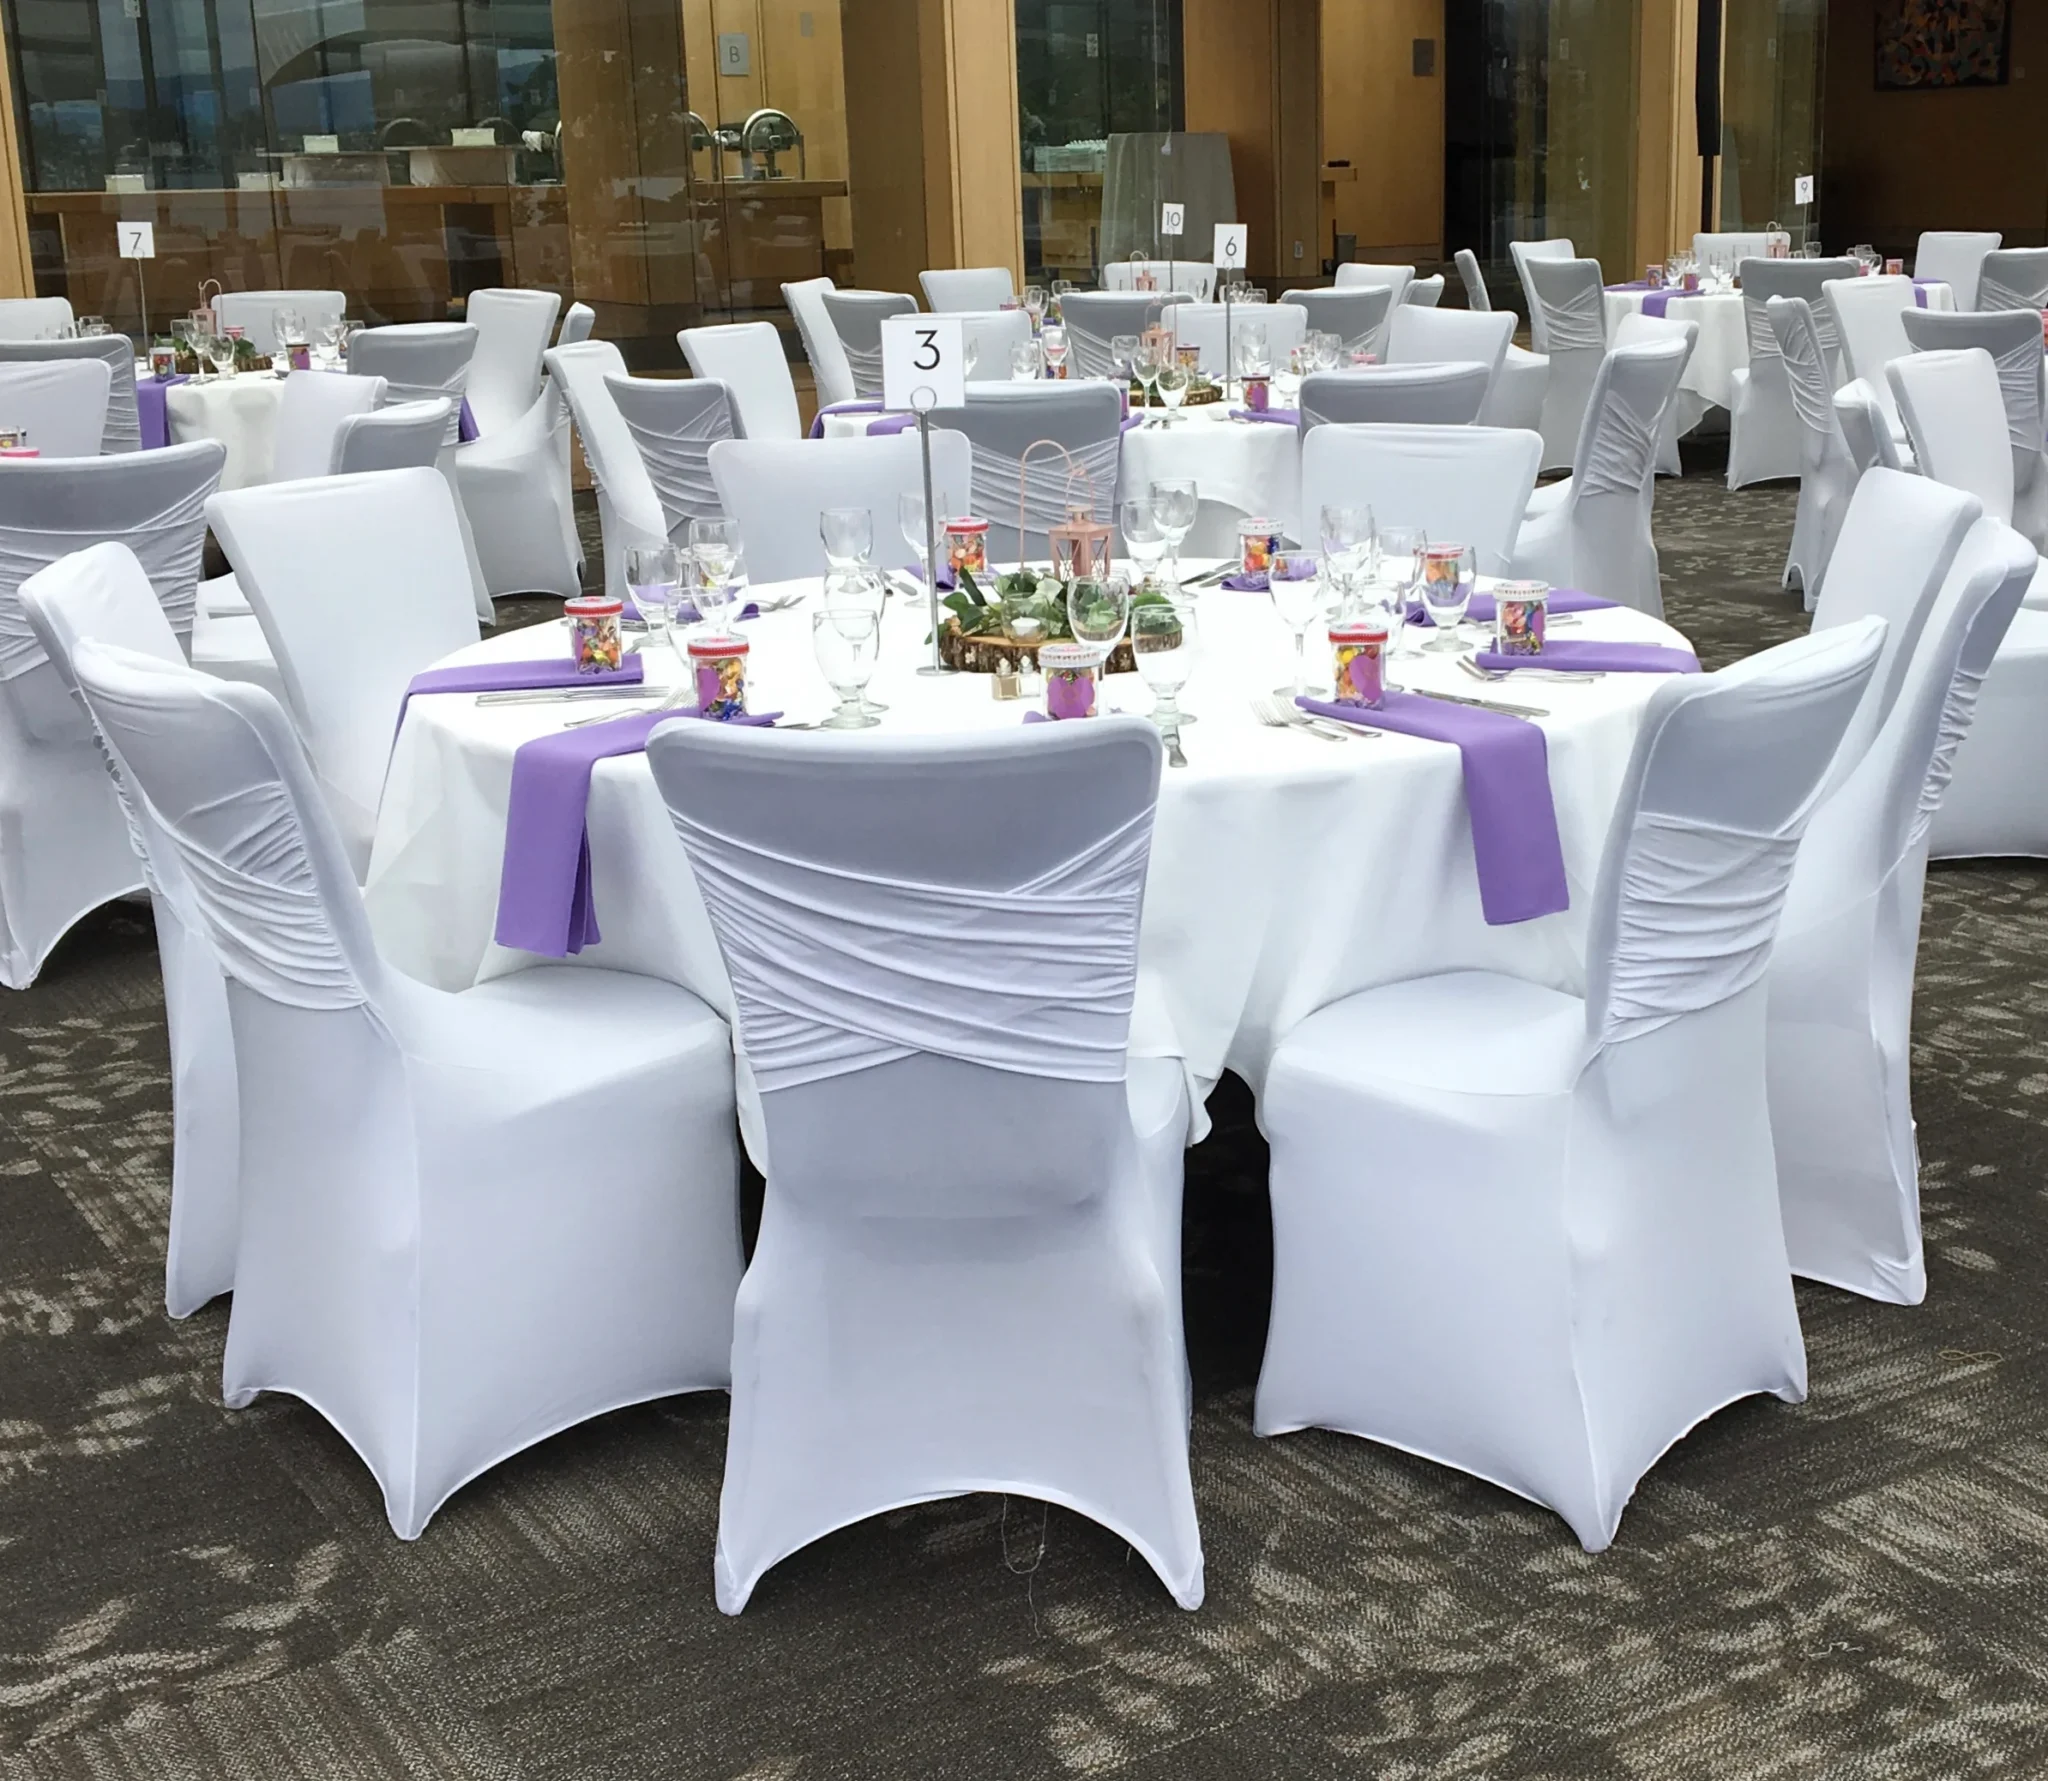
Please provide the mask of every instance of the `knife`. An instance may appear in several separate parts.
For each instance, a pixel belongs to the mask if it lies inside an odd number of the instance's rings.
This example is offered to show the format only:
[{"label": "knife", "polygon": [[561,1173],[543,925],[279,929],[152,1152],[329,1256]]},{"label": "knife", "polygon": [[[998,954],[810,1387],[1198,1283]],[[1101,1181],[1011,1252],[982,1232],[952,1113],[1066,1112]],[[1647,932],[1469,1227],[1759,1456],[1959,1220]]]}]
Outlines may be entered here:
[{"label": "knife", "polygon": [[489,691],[476,695],[474,703],[479,706],[514,705],[601,700],[630,700],[664,696],[670,690],[658,684],[637,682],[627,685],[605,685]]},{"label": "knife", "polygon": [[1551,715],[1548,709],[1412,687],[1405,689],[1426,698],[1459,705],[1489,710],[1525,718],[1536,718]]}]

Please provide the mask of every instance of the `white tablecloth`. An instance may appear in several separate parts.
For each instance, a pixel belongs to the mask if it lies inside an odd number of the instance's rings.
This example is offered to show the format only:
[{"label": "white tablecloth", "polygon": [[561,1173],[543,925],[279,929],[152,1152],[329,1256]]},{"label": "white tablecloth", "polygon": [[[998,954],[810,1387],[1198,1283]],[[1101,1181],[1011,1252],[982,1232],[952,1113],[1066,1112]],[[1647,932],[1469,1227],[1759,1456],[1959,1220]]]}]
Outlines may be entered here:
[{"label": "white tablecloth", "polygon": [[[1396,735],[1334,743],[1258,724],[1248,700],[1291,679],[1292,643],[1264,596],[1215,589],[1200,595],[1200,659],[1183,704],[1200,718],[1184,735],[1188,767],[1164,775],[1144,916],[1134,1054],[1182,1058],[1199,1097],[1229,1067],[1259,1087],[1275,1044],[1302,1018],[1338,997],[1392,980],[1458,968],[1486,968],[1574,991],[1581,989],[1585,912],[1632,739],[1655,676],[1618,674],[1587,684],[1525,683],[1500,687],[1498,696],[1541,707],[1572,908],[1537,921],[1489,928],[1481,915],[1458,750]],[[513,751],[591,706],[477,706],[466,693],[416,698],[394,752],[366,887],[370,916],[389,959],[413,975],[451,990],[542,962],[493,943]],[[641,754],[598,762],[588,805],[594,901],[604,939],[579,960],[673,980],[729,1012],[729,984],[690,874]],[[873,696],[889,706],[885,726],[923,732],[1017,727],[1025,707],[993,700],[987,677],[921,678],[923,609],[892,599]],[[753,707],[814,718],[830,701],[812,657],[808,603],[751,622]],[[550,656],[567,648],[566,632],[552,624],[485,640],[449,661]],[[1674,642],[1677,634],[1648,617],[1621,609],[1585,615],[1563,635]],[[1468,693],[1485,690],[1441,656],[1404,651],[1393,664],[1396,682]],[[1144,712],[1150,699],[1134,675],[1109,680],[1109,703]],[[682,677],[674,657],[658,647],[648,655],[649,681],[668,686]],[[1319,629],[1311,661],[1328,669]]]},{"label": "white tablecloth", "polygon": [[285,381],[264,370],[203,383],[195,381],[173,386],[166,392],[166,414],[172,444],[203,438],[222,440],[227,452],[220,488],[230,490],[267,483],[274,465],[277,416]]}]

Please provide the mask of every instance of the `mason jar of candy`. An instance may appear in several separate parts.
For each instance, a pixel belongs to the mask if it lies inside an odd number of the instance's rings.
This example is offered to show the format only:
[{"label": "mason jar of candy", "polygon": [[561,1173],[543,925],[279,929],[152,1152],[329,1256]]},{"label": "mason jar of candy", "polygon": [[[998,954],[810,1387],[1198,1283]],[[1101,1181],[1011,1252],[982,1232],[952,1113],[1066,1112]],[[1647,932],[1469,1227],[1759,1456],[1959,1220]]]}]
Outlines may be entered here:
[{"label": "mason jar of candy", "polygon": [[621,630],[623,602],[606,594],[574,597],[564,602],[564,612],[570,623],[572,659],[580,673],[597,674],[616,670],[621,666],[624,654]]},{"label": "mason jar of candy", "polygon": [[1376,618],[1342,618],[1329,625],[1329,636],[1333,650],[1335,700],[1339,703],[1382,708],[1385,695],[1385,661],[1389,632],[1385,623]]},{"label": "mason jar of candy", "polygon": [[944,530],[948,564],[956,580],[963,569],[977,576],[986,574],[989,522],[985,519],[961,517],[946,520]]},{"label": "mason jar of candy", "polygon": [[1532,656],[1542,653],[1545,637],[1549,583],[1537,580],[1507,580],[1495,584],[1495,654],[1515,656]]},{"label": "mason jar of candy", "polygon": [[749,650],[748,640],[735,636],[694,637],[687,646],[700,718],[723,720],[746,715],[746,680]]},{"label": "mason jar of candy", "polygon": [[1092,717],[1096,712],[1097,679],[1102,655],[1094,646],[1077,642],[1060,641],[1045,644],[1038,650],[1038,665],[1045,683],[1045,716],[1054,720]]},{"label": "mason jar of candy", "polygon": [[1281,533],[1272,520],[1260,517],[1242,519],[1239,524],[1240,554],[1240,574],[1247,577],[1265,575],[1275,560],[1283,555],[1284,549]]},{"label": "mason jar of candy", "polygon": [[1270,411],[1270,377],[1262,375],[1247,375],[1242,380],[1244,406],[1247,411],[1253,413],[1265,413]]}]

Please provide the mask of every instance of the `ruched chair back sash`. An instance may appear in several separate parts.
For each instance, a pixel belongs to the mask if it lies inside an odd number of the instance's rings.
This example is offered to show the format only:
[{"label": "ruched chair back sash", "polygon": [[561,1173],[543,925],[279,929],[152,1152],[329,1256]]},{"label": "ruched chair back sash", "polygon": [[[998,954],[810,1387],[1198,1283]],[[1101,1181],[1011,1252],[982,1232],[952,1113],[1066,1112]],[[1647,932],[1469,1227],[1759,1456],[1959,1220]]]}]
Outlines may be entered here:
[{"label": "ruched chair back sash", "polygon": [[388,401],[407,402],[446,397],[452,405],[443,445],[452,448],[459,440],[459,413],[477,340],[477,329],[466,323],[409,323],[367,329],[357,334],[349,344],[349,372],[359,375],[379,375],[386,380]]},{"label": "ruched chair back sash", "polygon": [[433,468],[440,454],[447,424],[455,406],[444,397],[430,400],[399,403],[343,417],[334,429],[327,473],[336,475],[420,467]]},{"label": "ruched chair back sash", "polygon": [[1829,281],[1857,276],[1857,263],[1848,259],[1776,259],[1744,257],[1739,266],[1745,328],[1752,377],[1760,364],[1774,366],[1782,351],[1767,308],[1772,298],[1802,299],[1812,307],[1829,369],[1830,389],[1840,382],[1840,344],[1834,328],[1833,313],[1823,301],[1823,288]]},{"label": "ruched chair back sash", "polygon": [[1062,315],[1070,343],[1069,376],[1100,378],[1114,375],[1110,344],[1116,337],[1141,335],[1149,327],[1162,324],[1169,293],[1107,290],[1070,294],[1062,300]]},{"label": "ruched chair back sash", "polygon": [[705,379],[657,379],[607,375],[604,384],[624,422],[661,507],[671,541],[686,545],[691,519],[720,517],[723,513],[707,460],[712,444],[734,437],[730,395],[724,383]]},{"label": "ruched chair back sash", "polygon": [[1312,373],[1302,380],[1297,402],[1302,432],[1328,424],[1469,425],[1477,420],[1493,376],[1487,364],[1474,361],[1427,364],[1370,366],[1341,371]]},{"label": "ruched chair back sash", "polygon": [[[134,342],[121,333],[87,337],[43,342],[17,342],[0,340],[0,366],[39,361],[98,360],[106,364],[109,374],[109,387],[99,451],[107,455],[141,450],[140,422],[137,407]],[[15,424],[10,417],[0,417],[0,424]],[[30,444],[41,444],[31,433]],[[74,452],[59,455],[87,455]]]},{"label": "ruched chair back sash", "polygon": [[2021,309],[2048,310],[2048,247],[2013,249],[2001,248],[1984,256],[1978,287],[1977,310],[1993,313]]},{"label": "ruched chair back sash", "polygon": [[97,356],[65,360],[37,358],[0,365],[0,425],[22,431],[28,445],[44,459],[77,459],[99,456],[104,452],[111,393],[111,374]]},{"label": "ruched chair back sash", "polygon": [[1385,332],[1393,305],[1393,287],[1367,285],[1354,287],[1293,290],[1281,294],[1279,304],[1303,310],[1306,330],[1335,334],[1342,340],[1346,362],[1356,353],[1385,354]]},{"label": "ruched chair back sash", "polygon": [[[977,513],[990,521],[988,548],[993,562],[1033,561],[1046,555],[1048,528],[1062,523],[1077,506],[1107,526],[1115,522],[1123,405],[1114,386],[1098,383],[1053,382],[1044,385],[975,386],[964,408],[934,410],[931,425],[957,432],[969,441]],[[1061,449],[1029,450],[1045,441]],[[888,517],[877,515],[878,530]]]},{"label": "ruched chair back sash", "polygon": [[735,435],[744,439],[797,440],[804,435],[782,333],[768,322],[705,325],[681,330],[676,337],[693,377],[724,382],[732,405]]},{"label": "ruched chair back sash", "polygon": [[917,299],[905,293],[834,290],[823,294],[823,303],[847,358],[857,397],[872,398],[882,394],[882,324],[887,318],[918,313]]},{"label": "ruched chair back sash", "polygon": [[1587,259],[1552,259],[1537,257],[1525,261],[1522,270],[1532,303],[1532,334],[1537,313],[1542,317],[1542,330],[1537,349],[1553,355],[1605,351],[1606,341],[1604,298],[1598,261]]},{"label": "ruched chair back sash", "polygon": [[1715,675],[1670,677],[1655,690],[1645,713],[1610,829],[1589,921],[1587,1035],[1590,1048],[1614,1046],[1727,1000],[1762,982],[1802,836],[1879,657],[1885,626],[1868,619],[1767,650]]}]

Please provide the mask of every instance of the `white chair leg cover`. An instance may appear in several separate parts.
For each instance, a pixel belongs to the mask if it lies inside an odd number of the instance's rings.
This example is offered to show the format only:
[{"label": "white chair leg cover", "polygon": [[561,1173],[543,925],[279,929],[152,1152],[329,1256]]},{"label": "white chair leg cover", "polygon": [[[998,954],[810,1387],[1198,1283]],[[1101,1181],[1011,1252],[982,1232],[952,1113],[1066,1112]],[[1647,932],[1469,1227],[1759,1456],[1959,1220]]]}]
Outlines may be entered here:
[{"label": "white chair leg cover", "polygon": [[1956,753],[1953,777],[1932,824],[1931,853],[1933,858],[1996,857],[2048,858],[2048,733],[2048,613],[2029,604],[2015,614],[1977,697],[1975,720]]},{"label": "white chair leg cover", "polygon": [[456,448],[455,466],[461,497],[458,507],[469,525],[485,586],[492,597],[536,592],[569,598],[581,590],[578,562],[567,546],[573,534],[572,498],[557,429],[567,425],[566,407],[550,381],[532,405],[512,423],[497,432]]},{"label": "white chair leg cover", "polygon": [[2034,564],[2033,550],[1999,521],[1981,520],[1958,551],[1910,658],[1897,699],[1865,756],[1815,819],[1802,849],[1771,970],[1768,1050],[1771,1120],[1778,1158],[1787,1250],[1795,1273],[1882,1301],[1918,1304],[1927,1290],[1918,1203],[1918,1162],[1910,1095],[1910,1033],[1913,980],[1930,833],[1993,652],[2011,620]]},{"label": "white chair leg cover", "polygon": [[[1854,640],[1804,639],[1717,675],[1657,690],[1624,785],[1590,919],[1588,998],[1484,972],[1462,972],[1393,984],[1330,1004],[1289,1032],[1275,1053],[1259,1111],[1271,1145],[1274,1303],[1254,1415],[1261,1436],[1315,1425],[1361,1435],[1459,1468],[1558,1510],[1589,1551],[1607,1547],[1637,1481],[1673,1442],[1721,1406],[1755,1391],[1802,1399],[1807,1375],[1779,1220],[1762,1053],[1769,948],[1801,826],[1876,659],[1881,626],[1869,623]],[[1729,773],[1777,782],[1738,788]]]},{"label": "white chair leg cover", "polygon": [[[1073,1508],[1126,1538],[1186,1608],[1201,1603],[1204,1574],[1187,1457],[1190,1408],[1178,1288],[1181,1171],[1189,1108],[1178,1061],[1126,1059],[1138,911],[1158,770],[1158,741],[1132,720],[1111,718],[1066,735],[893,739],[861,752],[701,723],[663,725],[647,750],[733,977],[737,1034],[761,1095],[769,1178],[760,1237],[739,1295],[733,1349],[733,1402],[715,1570],[719,1607],[737,1614],[768,1567],[835,1528],[907,1504],[973,1490],[1019,1493]],[[1014,831],[962,855],[956,820],[997,794],[1020,816]],[[875,851],[883,809],[918,812]],[[1039,1134],[1052,1148],[995,1142],[991,1131]]]}]

